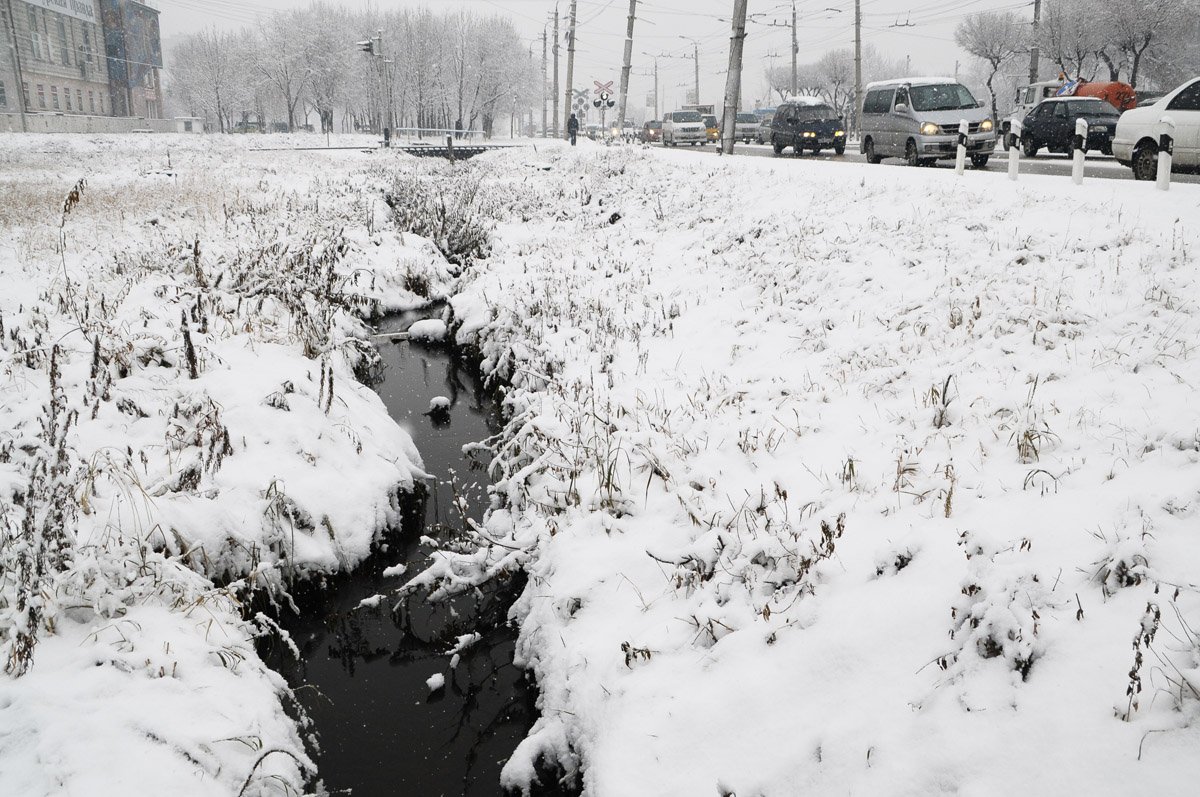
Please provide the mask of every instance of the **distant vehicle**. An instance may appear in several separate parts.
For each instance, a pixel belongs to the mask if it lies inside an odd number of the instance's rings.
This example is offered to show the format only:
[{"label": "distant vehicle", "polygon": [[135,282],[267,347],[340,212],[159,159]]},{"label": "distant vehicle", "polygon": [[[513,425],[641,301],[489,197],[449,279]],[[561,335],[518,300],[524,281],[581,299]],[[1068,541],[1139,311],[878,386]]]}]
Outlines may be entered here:
[{"label": "distant vehicle", "polygon": [[594,123],[586,125],[585,130],[585,135],[592,140],[600,140],[603,136],[603,129],[601,125]]},{"label": "distant vehicle", "polygon": [[967,150],[974,168],[985,168],[995,148],[996,135],[990,114],[965,86],[950,78],[919,78],[915,77],[872,83],[867,86],[863,104],[861,150],[869,163],[878,164],[886,157],[902,157],[912,166],[926,165],[941,159],[956,157],[960,120],[968,121]]},{"label": "distant vehicle", "polygon": [[711,114],[703,115],[703,120],[706,130],[707,142],[715,142],[719,141],[720,135],[720,126],[717,117]]},{"label": "distant vehicle", "polygon": [[823,149],[832,149],[839,155],[844,154],[846,143],[845,121],[835,109],[816,98],[801,97],[790,100],[778,108],[770,126],[770,142],[776,155],[780,155],[788,147],[792,147],[796,155],[802,155],[805,149],[817,154]]},{"label": "distant vehicle", "polygon": [[1023,153],[1028,157],[1034,157],[1043,146],[1054,153],[1071,153],[1078,119],[1085,119],[1089,126],[1085,150],[1098,150],[1108,155],[1112,155],[1112,139],[1120,114],[1112,105],[1098,98],[1055,97],[1043,101],[1024,119],[1021,143]]},{"label": "distant vehicle", "polygon": [[765,144],[769,143],[771,136],[771,128],[774,112],[771,115],[761,119],[757,127],[755,139],[757,144]]},{"label": "distant vehicle", "polygon": [[238,133],[255,133],[262,132],[263,128],[260,122],[252,121],[247,121],[243,120],[234,124],[233,132]]},{"label": "distant vehicle", "polygon": [[1119,119],[1112,145],[1113,153],[1119,162],[1132,168],[1135,178],[1141,180],[1152,180],[1156,177],[1159,148],[1160,120],[1165,114],[1175,123],[1173,169],[1181,171],[1200,168],[1200,77],[1192,79],[1149,106],[1126,111]]},{"label": "distant vehicle", "polygon": [[677,146],[681,143],[705,145],[707,141],[707,134],[701,114],[695,111],[674,111],[665,115],[662,126],[662,142],[664,146]]},{"label": "distant vehicle", "polygon": [[644,143],[656,143],[662,141],[662,122],[659,120],[650,120],[645,123],[642,128],[640,134],[640,140]]},{"label": "distant vehicle", "polygon": [[625,120],[620,126],[614,121],[610,127],[608,133],[614,140],[633,141],[638,129],[634,123],[629,120]]},{"label": "distant vehicle", "polygon": [[738,113],[735,118],[735,139],[740,140],[747,144],[756,138],[759,124],[759,119],[754,113]]}]

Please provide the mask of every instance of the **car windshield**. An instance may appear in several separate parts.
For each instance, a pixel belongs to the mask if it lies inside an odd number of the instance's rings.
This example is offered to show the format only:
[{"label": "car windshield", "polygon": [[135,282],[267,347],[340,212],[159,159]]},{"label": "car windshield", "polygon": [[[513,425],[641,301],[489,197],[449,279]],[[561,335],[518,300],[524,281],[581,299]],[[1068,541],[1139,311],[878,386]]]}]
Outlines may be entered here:
[{"label": "car windshield", "polygon": [[837,118],[837,114],[831,106],[821,104],[819,105],[813,105],[797,106],[794,110],[794,116],[801,121],[818,121]]},{"label": "car windshield", "polygon": [[716,117],[711,115],[707,115],[702,118],[707,127],[718,127],[718,122]]},{"label": "car windshield", "polygon": [[909,91],[912,107],[914,111],[928,112],[957,110],[977,107],[977,102],[968,89],[959,84],[938,84],[930,85],[910,86]]},{"label": "car windshield", "polygon": [[676,112],[671,115],[674,122],[679,122],[694,123],[701,122],[701,115],[697,112]]},{"label": "car windshield", "polygon": [[736,123],[750,123],[757,124],[759,121],[757,117],[753,114],[744,113],[742,114],[737,114],[736,119]]},{"label": "car windshield", "polygon": [[661,129],[661,121],[656,120],[647,123],[647,128],[654,130]]},{"label": "car windshield", "polygon": [[1096,100],[1092,101],[1084,100],[1072,100],[1066,102],[1070,114],[1075,116],[1082,115],[1118,117],[1120,115],[1116,108],[1107,102],[1102,100]]}]

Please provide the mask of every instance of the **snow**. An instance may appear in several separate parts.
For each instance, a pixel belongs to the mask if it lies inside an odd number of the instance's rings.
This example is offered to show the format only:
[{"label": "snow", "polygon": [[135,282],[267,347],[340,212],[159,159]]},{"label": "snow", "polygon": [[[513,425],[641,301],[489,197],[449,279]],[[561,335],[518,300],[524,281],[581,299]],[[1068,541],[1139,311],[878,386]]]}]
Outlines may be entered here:
[{"label": "snow", "polygon": [[[1197,693],[1188,686],[1199,663],[1196,522],[1200,479],[1196,291],[1200,190],[1178,184],[1168,196],[1135,182],[1089,182],[1081,191],[1058,178],[919,170],[836,163],[702,158],[654,149],[543,153],[551,171],[519,170],[495,156],[474,167],[503,186],[520,179],[545,202],[500,226],[490,260],[469,272],[453,301],[456,343],[479,348],[487,373],[510,383],[505,402],[512,412],[492,467],[499,504],[471,550],[443,549],[413,582],[444,596],[520,566],[530,579],[512,614],[521,627],[518,656],[537,676],[544,714],[505,768],[506,785],[527,787],[541,758],[581,774],[586,795],[663,794],[810,794],[1187,793],[1200,773]],[[1135,709],[1126,693],[1136,656],[1130,641],[1148,624],[1162,630],[1145,646]]]},{"label": "snow", "polygon": [[409,327],[408,331],[409,339],[416,341],[426,341],[435,342],[445,340],[447,333],[447,325],[440,319],[427,319],[416,322]]},{"label": "snow", "polygon": [[[4,201],[0,203],[0,648],[11,671],[20,631],[33,621],[37,642],[27,674],[0,674],[0,793],[117,795],[135,793],[194,795],[300,792],[312,770],[286,683],[259,660],[254,638],[283,633],[268,617],[248,611],[250,593],[280,602],[293,579],[355,567],[380,534],[398,521],[399,494],[426,477],[412,439],[390,417],[376,393],[355,378],[374,362],[364,318],[393,309],[414,308],[446,294],[454,270],[429,241],[395,228],[383,199],[390,177],[367,167],[363,153],[269,153],[246,150],[247,138],[12,136],[0,138]],[[61,395],[67,499],[54,506],[36,492],[38,462],[54,456],[42,426],[51,415],[50,354],[55,345]],[[29,550],[22,520],[53,528],[55,511],[66,516],[65,558],[47,552],[42,575],[21,565]],[[87,179],[78,203],[63,213],[63,199],[81,176]],[[332,160],[344,174],[333,178],[320,165]],[[21,606],[38,607],[41,622]]]},{"label": "snow", "polygon": [[433,673],[426,681],[426,685],[430,693],[433,693],[443,689],[445,686],[445,675],[442,673]]},{"label": "snow", "polygon": [[[803,160],[707,159],[660,149],[547,145],[484,156],[452,169],[399,156],[247,152],[241,138],[6,137],[0,143],[6,201],[0,204],[0,529],[15,536],[26,511],[14,501],[35,478],[50,391],[47,346],[59,342],[64,401],[79,414],[67,434],[76,520],[69,561],[41,582],[47,619],[25,676],[0,675],[0,794],[206,794],[302,792],[311,769],[283,681],[259,660],[252,640],[277,629],[240,611],[252,584],[281,600],[290,578],[354,567],[397,512],[396,493],[425,477],[418,451],[353,372],[371,367],[365,316],[449,298],[445,329],[504,394],[507,428],[492,441],[493,508],[473,538],[431,547],[432,567],[409,580],[442,598],[521,568],[529,580],[511,615],[520,628],[517,658],[539,681],[541,718],[505,766],[505,785],[528,789],[541,759],[578,774],[588,797],[635,794],[1185,794],[1200,776],[1197,508],[1200,504],[1197,314],[1198,188],[1097,180],[1078,189],[1062,178],[894,168]],[[478,184],[499,221],[489,258],[460,272],[428,239],[397,229],[383,199],[397,174]],[[18,567],[0,573],[0,642],[12,652]],[[342,286],[337,303],[282,277],[314,272]],[[81,174],[89,184],[64,223],[60,203]],[[448,642],[452,667],[477,636]],[[196,354],[192,379],[183,327]],[[104,365],[91,373],[96,338]]]},{"label": "snow", "polygon": [[433,414],[444,413],[448,412],[452,405],[451,401],[448,397],[442,396],[437,396],[430,400],[428,413]]}]

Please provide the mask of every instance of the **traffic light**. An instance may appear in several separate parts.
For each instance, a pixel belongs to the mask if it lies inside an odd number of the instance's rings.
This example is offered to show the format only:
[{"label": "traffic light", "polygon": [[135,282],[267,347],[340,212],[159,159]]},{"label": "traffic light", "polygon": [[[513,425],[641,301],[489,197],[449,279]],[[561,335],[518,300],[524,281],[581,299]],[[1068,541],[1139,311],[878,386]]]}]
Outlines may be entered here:
[{"label": "traffic light", "polygon": [[365,40],[356,42],[356,46],[361,51],[373,55],[375,54],[375,41],[372,39]]}]

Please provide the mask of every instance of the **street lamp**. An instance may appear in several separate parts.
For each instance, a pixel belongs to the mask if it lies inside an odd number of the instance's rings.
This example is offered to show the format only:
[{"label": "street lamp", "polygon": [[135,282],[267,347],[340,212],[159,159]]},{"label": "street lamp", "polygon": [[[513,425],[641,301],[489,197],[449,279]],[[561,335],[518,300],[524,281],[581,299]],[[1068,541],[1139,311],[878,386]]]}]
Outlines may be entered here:
[{"label": "street lamp", "polygon": [[661,119],[659,112],[659,85],[658,62],[659,56],[643,51],[642,54],[652,58],[654,62],[654,119]]}]

